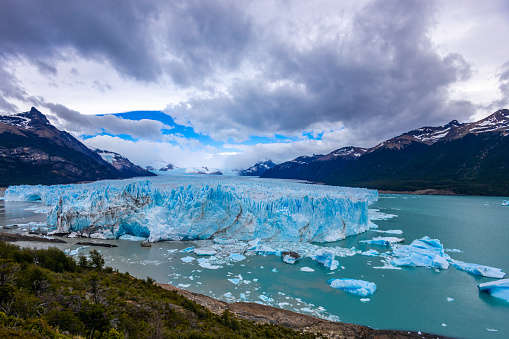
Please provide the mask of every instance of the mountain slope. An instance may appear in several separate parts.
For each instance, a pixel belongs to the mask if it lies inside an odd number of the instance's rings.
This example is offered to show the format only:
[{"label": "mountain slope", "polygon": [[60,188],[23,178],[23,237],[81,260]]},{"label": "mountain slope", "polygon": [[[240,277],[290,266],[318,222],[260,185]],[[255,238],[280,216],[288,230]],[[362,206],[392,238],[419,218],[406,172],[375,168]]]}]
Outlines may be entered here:
[{"label": "mountain slope", "polygon": [[33,107],[31,111],[7,116],[0,116],[0,186],[27,184],[58,184],[105,179],[123,178],[132,176],[123,173],[115,168],[68,133],[57,129],[49,122],[43,114]]},{"label": "mountain slope", "polygon": [[94,152],[100,155],[103,160],[107,162],[126,177],[149,176],[155,176],[157,175],[141,167],[134,164],[125,157],[115,152],[105,150],[95,149]]},{"label": "mountain slope", "polygon": [[411,191],[427,189],[447,190],[460,194],[509,196],[509,119],[509,110],[501,110],[478,122],[463,124],[453,121],[446,125],[438,127],[424,127],[385,141],[366,151],[361,155],[348,161],[338,158],[324,160],[326,156],[315,156],[309,161],[297,167],[295,164],[299,158],[279,165],[264,173],[261,177],[293,178],[325,183],[334,185],[355,186],[397,191]]},{"label": "mountain slope", "polygon": [[264,172],[273,167],[277,165],[271,160],[266,160],[264,161],[260,161],[258,162],[254,165],[246,169],[239,171],[239,175],[242,176],[259,176],[263,174]]}]

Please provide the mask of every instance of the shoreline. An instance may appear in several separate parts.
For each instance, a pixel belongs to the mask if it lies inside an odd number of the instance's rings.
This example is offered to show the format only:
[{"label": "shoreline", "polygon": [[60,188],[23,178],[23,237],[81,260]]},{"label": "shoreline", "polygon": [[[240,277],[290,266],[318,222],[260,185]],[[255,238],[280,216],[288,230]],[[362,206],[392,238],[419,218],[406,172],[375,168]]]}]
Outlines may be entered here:
[{"label": "shoreline", "polygon": [[456,196],[465,196],[462,194],[458,194],[451,190],[429,189],[421,189],[423,190],[409,191],[404,191],[382,190],[378,190],[377,189],[378,193],[385,194],[400,194],[419,195],[435,195]]},{"label": "shoreline", "polygon": [[419,332],[395,330],[383,330],[375,329],[365,326],[339,322],[335,322],[295,312],[257,303],[243,302],[237,302],[229,303],[212,298],[205,295],[181,289],[169,284],[156,283],[157,286],[170,291],[175,291],[185,297],[203,306],[215,314],[221,315],[225,310],[229,310],[238,318],[263,324],[271,324],[280,325],[294,330],[307,332],[318,333],[327,338],[424,338],[428,339],[435,338],[448,338],[448,337]]}]

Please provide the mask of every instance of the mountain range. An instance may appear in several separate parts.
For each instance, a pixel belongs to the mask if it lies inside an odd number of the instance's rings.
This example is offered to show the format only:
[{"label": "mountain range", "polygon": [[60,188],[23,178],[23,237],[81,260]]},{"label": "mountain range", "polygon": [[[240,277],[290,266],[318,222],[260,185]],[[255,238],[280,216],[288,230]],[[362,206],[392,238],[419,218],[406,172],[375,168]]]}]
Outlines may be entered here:
[{"label": "mountain range", "polygon": [[338,149],[326,155],[302,156],[275,166],[261,174],[261,177],[272,178],[298,179],[334,185],[372,188],[389,191],[411,191],[432,190],[439,193],[452,193],[456,194],[509,196],[509,114],[509,110],[502,109],[479,121],[471,123],[460,123],[454,120],[445,125],[437,127],[423,127],[403,134],[383,142],[369,149],[351,146]]},{"label": "mountain range", "polygon": [[117,153],[99,150],[95,152],[87,147],[67,132],[59,130],[51,124],[45,116],[34,107],[30,111],[11,115],[0,116],[0,186],[27,184],[61,184],[104,179],[111,179],[126,178],[136,176],[150,176],[154,174],[135,165]]}]

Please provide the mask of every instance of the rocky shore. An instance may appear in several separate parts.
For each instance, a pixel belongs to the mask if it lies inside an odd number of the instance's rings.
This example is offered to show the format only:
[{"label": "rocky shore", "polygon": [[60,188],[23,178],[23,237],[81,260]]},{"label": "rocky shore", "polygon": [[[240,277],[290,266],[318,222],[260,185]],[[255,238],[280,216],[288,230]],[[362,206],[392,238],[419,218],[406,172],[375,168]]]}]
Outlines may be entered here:
[{"label": "rocky shore", "polygon": [[[359,325],[330,321],[282,309],[255,303],[238,302],[232,303],[223,302],[204,295],[180,289],[168,284],[157,283],[157,285],[167,290],[174,290],[185,297],[205,307],[214,313],[221,314],[227,309],[239,318],[260,323],[266,323],[280,325],[294,330],[298,330],[307,332],[320,333],[327,338],[375,338],[379,339],[388,338],[438,338],[438,336],[430,334],[404,331],[384,330],[379,330]],[[441,335],[440,338],[446,338]]]}]

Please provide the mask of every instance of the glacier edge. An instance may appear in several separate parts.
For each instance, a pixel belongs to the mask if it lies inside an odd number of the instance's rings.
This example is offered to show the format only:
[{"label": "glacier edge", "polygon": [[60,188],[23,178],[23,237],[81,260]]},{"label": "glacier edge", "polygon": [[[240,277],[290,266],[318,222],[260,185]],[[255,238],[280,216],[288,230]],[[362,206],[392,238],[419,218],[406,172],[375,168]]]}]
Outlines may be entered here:
[{"label": "glacier edge", "polygon": [[333,242],[377,227],[368,218],[368,204],[378,199],[378,194],[373,190],[315,185],[275,180],[222,180],[203,178],[167,178],[156,180],[105,181],[83,184],[44,186],[11,186],[6,190],[5,199],[12,201],[40,201],[53,207],[47,218],[48,225],[58,233],[77,233],[88,237],[117,238],[126,235],[146,237],[149,241],[211,239],[218,237],[227,239],[248,240],[259,238],[263,240],[282,241]]}]

